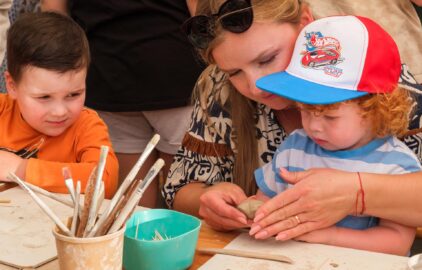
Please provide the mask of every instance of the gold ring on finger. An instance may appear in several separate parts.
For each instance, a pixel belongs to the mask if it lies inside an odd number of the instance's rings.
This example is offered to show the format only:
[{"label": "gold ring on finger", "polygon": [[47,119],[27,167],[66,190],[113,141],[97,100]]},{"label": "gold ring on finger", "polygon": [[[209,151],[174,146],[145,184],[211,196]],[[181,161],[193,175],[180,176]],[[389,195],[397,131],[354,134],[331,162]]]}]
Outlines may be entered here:
[{"label": "gold ring on finger", "polygon": [[298,224],[298,226],[301,222],[300,217],[299,219],[298,215],[295,215],[294,217],[296,220]]}]

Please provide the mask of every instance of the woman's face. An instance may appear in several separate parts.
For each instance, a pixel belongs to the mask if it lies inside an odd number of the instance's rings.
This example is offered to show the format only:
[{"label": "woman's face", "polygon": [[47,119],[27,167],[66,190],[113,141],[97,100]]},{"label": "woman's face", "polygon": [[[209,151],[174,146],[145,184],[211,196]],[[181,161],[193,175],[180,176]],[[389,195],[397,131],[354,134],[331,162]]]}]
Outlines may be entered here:
[{"label": "woman's face", "polygon": [[223,42],[214,48],[212,52],[213,57],[218,67],[223,71],[227,73],[232,84],[240,93],[249,98],[277,110],[281,110],[293,104],[293,102],[276,95],[265,92],[255,86],[256,80],[268,74],[285,70],[289,63],[300,28],[290,23],[262,23],[254,22],[250,28],[246,32],[239,34],[228,32],[224,32]]}]

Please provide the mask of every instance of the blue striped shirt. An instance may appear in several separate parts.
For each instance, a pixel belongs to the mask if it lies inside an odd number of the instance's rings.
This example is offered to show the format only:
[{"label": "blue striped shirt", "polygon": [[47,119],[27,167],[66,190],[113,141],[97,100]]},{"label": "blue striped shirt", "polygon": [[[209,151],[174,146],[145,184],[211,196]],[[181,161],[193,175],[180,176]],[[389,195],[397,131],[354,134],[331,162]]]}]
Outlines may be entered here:
[{"label": "blue striped shirt", "polygon": [[[388,137],[374,140],[364,146],[353,150],[333,151],[329,151],[322,148],[308,137],[303,129],[293,131],[277,150],[271,163],[268,163],[255,171],[255,178],[258,186],[263,193],[268,197],[272,197],[288,188],[288,184],[278,175],[279,169],[283,167],[290,171],[302,171],[313,168],[330,168],[353,172],[363,172],[389,174],[402,174],[421,170],[421,166],[415,154],[403,143],[394,137]],[[337,224],[339,226],[357,229],[364,229],[376,225],[376,220],[370,217],[358,217],[348,216]]]}]

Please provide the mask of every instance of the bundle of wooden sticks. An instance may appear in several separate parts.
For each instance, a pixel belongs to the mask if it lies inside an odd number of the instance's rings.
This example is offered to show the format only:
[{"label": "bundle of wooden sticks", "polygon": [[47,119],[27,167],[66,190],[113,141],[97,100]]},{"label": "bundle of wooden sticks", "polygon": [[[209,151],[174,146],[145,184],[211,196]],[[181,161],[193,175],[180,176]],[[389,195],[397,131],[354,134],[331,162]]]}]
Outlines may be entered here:
[{"label": "bundle of wooden sticks", "polygon": [[[98,165],[92,171],[87,183],[83,205],[80,205],[81,184],[78,180],[75,187],[69,168],[63,168],[63,173],[65,180],[65,184],[69,192],[71,200],[57,195],[23,181],[13,173],[9,174],[8,178],[17,183],[30,194],[30,195],[46,214],[51,218],[64,234],[73,237],[94,237],[113,233],[122,228],[137,206],[144,192],[164,165],[163,159],[158,159],[150,169],[144,179],[134,180],[139,170],[160,139],[159,135],[155,135],[148,144],[144,151],[123,182],[108,205],[100,215],[99,213],[104,197],[104,184],[102,180],[103,173],[108,152],[108,146],[102,146]],[[35,193],[41,194],[58,201],[73,208],[73,216],[69,227],[64,224],[42,200]]]}]

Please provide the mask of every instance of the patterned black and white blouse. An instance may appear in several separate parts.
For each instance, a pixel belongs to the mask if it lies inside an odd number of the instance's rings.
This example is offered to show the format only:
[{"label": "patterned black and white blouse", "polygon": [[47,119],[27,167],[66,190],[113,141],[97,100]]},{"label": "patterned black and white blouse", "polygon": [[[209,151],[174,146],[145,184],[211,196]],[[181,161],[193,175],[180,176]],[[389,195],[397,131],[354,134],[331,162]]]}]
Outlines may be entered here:
[{"label": "patterned black and white blouse", "polygon": [[[233,141],[232,124],[229,111],[223,105],[228,98],[230,86],[224,73],[214,66],[209,66],[202,74],[198,80],[195,91],[199,94],[195,102],[190,126],[186,135],[170,169],[167,180],[162,191],[168,205],[172,207],[175,193],[186,184],[193,182],[202,182],[210,185],[217,182],[225,181],[229,182],[233,180],[234,156],[237,152]],[[287,136],[286,132],[279,124],[272,109],[262,104],[257,103],[257,121],[256,128],[258,140],[258,150],[260,166],[270,162],[276,149]],[[411,120],[409,135],[402,140],[416,153],[422,164],[422,87],[418,85],[405,66],[402,67],[401,84],[412,92],[419,106]],[[216,102],[216,96],[220,102]],[[208,110],[208,116],[204,113]]]}]

